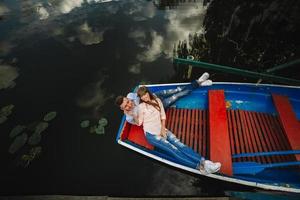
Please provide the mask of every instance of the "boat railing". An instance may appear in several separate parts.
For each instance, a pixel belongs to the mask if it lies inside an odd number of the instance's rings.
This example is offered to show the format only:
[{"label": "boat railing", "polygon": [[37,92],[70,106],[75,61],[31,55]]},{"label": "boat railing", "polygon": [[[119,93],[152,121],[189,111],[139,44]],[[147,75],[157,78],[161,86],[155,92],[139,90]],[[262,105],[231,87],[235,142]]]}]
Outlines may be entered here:
[{"label": "boat railing", "polygon": [[261,79],[272,81],[285,84],[300,85],[300,80],[274,75],[270,73],[299,63],[300,63],[300,60],[296,60],[292,62],[281,65],[280,65],[267,69],[266,72],[258,72],[242,69],[227,66],[216,64],[209,63],[201,61],[197,61],[192,59],[176,58],[178,57],[174,58],[173,57],[173,62],[177,64],[182,64],[189,65],[197,67],[201,67],[207,69],[211,69],[223,72],[245,76],[247,77]]}]

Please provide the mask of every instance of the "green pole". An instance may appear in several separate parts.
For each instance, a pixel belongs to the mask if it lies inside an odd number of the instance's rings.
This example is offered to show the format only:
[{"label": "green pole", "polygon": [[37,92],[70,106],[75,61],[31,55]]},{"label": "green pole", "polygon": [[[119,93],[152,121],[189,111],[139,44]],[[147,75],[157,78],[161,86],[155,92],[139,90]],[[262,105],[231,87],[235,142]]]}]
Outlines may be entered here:
[{"label": "green pole", "polygon": [[296,64],[300,63],[300,59],[296,59],[298,60],[291,61],[291,62],[276,66],[273,67],[266,70],[267,73],[268,71],[268,73],[272,72],[285,68],[293,65]]},{"label": "green pole", "polygon": [[249,77],[262,79],[287,84],[291,84],[300,85],[300,80],[292,79],[274,75],[266,73],[263,73],[255,72],[247,70],[235,68],[227,66],[223,66],[221,65],[208,63],[200,61],[191,60],[180,58],[174,58],[173,61],[178,64],[185,64],[204,68],[208,69],[212,69],[220,71],[234,74],[241,75]]}]

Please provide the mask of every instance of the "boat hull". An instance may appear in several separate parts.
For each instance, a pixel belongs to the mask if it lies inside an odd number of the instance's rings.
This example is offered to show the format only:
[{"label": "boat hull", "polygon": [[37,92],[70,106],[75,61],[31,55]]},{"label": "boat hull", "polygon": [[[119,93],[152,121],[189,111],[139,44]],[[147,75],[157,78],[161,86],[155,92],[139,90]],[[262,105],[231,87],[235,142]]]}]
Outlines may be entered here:
[{"label": "boat hull", "polygon": [[[210,141],[214,130],[210,127],[218,126],[210,123],[215,114],[211,114],[211,102],[210,91],[223,91],[225,96],[224,101],[226,116],[226,128],[225,137],[228,133],[228,140],[230,157],[221,164],[232,163],[230,171],[221,171],[221,173],[204,175],[197,170],[183,165],[175,159],[168,155],[149,147],[142,146],[130,138],[130,134],[135,135],[142,135],[143,131],[136,128],[131,134],[131,125],[127,123],[123,116],[117,138],[117,142],[122,145],[141,154],[176,168],[198,176],[206,176],[210,178],[245,186],[286,192],[300,193],[300,174],[296,154],[299,149],[295,149],[290,145],[289,140],[285,135],[285,130],[282,126],[278,114],[273,98],[274,94],[287,97],[293,110],[294,117],[297,123],[300,124],[300,87],[272,85],[260,85],[240,83],[214,83],[213,86],[200,87],[187,96],[178,100],[172,107],[166,110],[167,114],[167,128],[171,130],[180,140],[208,159],[213,158],[214,153],[214,149],[210,149],[215,141]],[[164,89],[170,89],[188,83],[181,83],[179,84],[169,84],[147,85],[153,92]],[[297,166],[269,167],[272,165],[281,163],[291,163]],[[278,152],[282,153],[284,149],[288,154],[277,155]],[[259,166],[249,167],[245,170],[243,168],[254,164]],[[267,154],[274,153],[274,155],[257,155],[263,153]],[[239,157],[246,153],[251,154],[244,157]],[[258,167],[258,171],[252,170]],[[274,134],[279,135],[274,138]]]}]

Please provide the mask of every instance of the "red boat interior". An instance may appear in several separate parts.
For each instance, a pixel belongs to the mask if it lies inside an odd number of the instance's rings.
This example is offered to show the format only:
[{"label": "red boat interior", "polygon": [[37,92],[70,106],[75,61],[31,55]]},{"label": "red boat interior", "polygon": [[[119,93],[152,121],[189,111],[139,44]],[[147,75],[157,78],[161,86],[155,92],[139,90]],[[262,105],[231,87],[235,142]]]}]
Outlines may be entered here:
[{"label": "red boat interior", "polygon": [[[166,110],[167,119],[166,124],[167,128],[173,132],[181,141],[192,148],[207,159],[218,161],[222,163],[221,173],[231,176],[233,172],[232,167],[232,162],[240,162],[251,161],[265,164],[272,163],[300,161],[300,155],[290,155],[254,156],[246,157],[232,158],[232,155],[247,153],[300,150],[300,134],[296,134],[300,129],[300,123],[297,118],[287,97],[279,95],[272,94],[273,101],[278,113],[277,115],[248,111],[226,109],[224,90],[210,90],[208,97],[209,99],[208,110],[170,108]],[[128,139],[132,142],[149,149],[155,148],[146,141],[142,128],[125,122],[121,137],[122,140]]]}]

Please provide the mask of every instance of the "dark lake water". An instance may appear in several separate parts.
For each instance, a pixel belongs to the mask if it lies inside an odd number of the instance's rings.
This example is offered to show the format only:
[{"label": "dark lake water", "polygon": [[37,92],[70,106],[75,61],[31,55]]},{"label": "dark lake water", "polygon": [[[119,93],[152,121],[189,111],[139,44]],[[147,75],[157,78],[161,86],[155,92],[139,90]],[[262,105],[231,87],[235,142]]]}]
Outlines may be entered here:
[{"label": "dark lake water", "polygon": [[[12,104],[14,108],[6,121],[0,124],[0,147],[1,163],[0,172],[1,182],[0,195],[53,194],[128,196],[178,195],[189,196],[216,196],[224,194],[224,184],[217,185],[212,181],[187,175],[143,157],[118,145],[115,140],[122,114],[114,104],[114,98],[118,95],[127,93],[140,83],[157,83],[182,82],[198,77],[205,70],[196,68],[189,77],[186,71],[173,66],[172,60],[174,49],[180,41],[188,40],[190,34],[205,34],[207,38],[207,51],[196,55],[206,61],[221,64],[249,68],[260,71],[272,66],[299,59],[299,3],[286,1],[268,1],[264,3],[241,3],[234,1],[204,2],[200,0],[191,1],[127,0],[118,1],[100,0],[0,0],[0,108]],[[47,113],[53,111],[58,112],[56,118],[49,122],[49,127],[43,132],[41,142],[37,145],[42,148],[41,154],[26,167],[21,161],[23,155],[29,153],[31,146],[27,144],[13,154],[7,151],[14,140],[8,136],[15,125],[33,126],[40,122]],[[89,120],[91,125],[96,125],[101,118],[107,118],[108,124],[105,128],[105,134],[90,133],[89,128],[81,128],[80,123],[84,120]],[[210,71],[213,81],[229,81],[256,82],[256,80]],[[280,73],[300,80],[295,66]],[[242,11],[249,11],[247,15]]]}]

